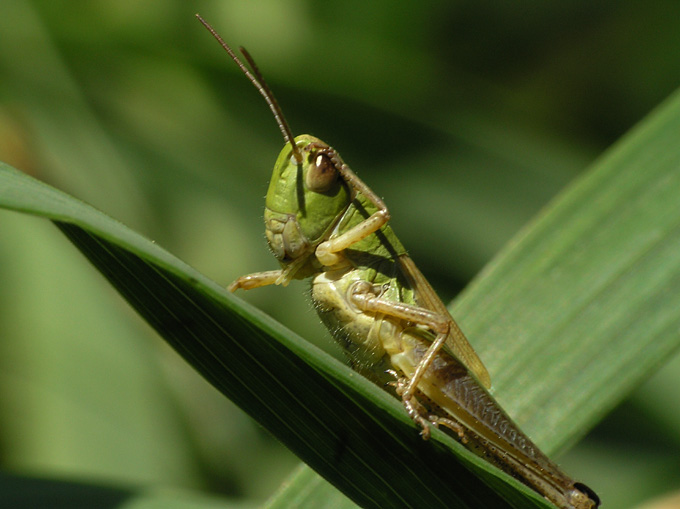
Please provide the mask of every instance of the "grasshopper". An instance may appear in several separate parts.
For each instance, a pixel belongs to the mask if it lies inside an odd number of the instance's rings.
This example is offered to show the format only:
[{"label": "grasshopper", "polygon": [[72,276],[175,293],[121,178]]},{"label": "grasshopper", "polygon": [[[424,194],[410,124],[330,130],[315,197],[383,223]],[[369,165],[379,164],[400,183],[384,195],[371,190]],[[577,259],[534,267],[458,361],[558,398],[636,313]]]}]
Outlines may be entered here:
[{"label": "grasshopper", "polygon": [[383,388],[390,388],[401,399],[407,413],[419,425],[423,439],[429,438],[430,426],[443,426],[467,448],[529,486],[557,506],[566,509],[591,509],[599,506],[599,498],[591,489],[567,476],[519,429],[488,392],[491,382],[487,370],[446,308],[409,256],[389,224],[390,214],[384,203],[349,167],[332,147],[310,135],[293,136],[272,93],[248,52],[240,48],[250,70],[206,21],[197,15],[200,22],[208,29],[265,99],[274,115],[285,140],[285,145],[275,164],[267,195],[264,215],[268,244],[282,268],[241,276],[228,287],[229,291],[246,290],[274,284],[285,286],[292,280],[313,277],[311,295],[319,316],[334,337],[344,348],[353,368]]}]

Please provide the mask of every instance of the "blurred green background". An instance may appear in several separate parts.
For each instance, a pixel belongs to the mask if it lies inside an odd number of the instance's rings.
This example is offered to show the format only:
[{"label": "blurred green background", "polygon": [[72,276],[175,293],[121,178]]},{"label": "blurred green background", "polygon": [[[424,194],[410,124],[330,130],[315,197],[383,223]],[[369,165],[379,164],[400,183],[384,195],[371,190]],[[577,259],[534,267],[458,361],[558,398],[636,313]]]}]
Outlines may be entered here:
[{"label": "blurred green background", "polygon": [[[295,134],[312,133],[339,149],[345,160],[388,203],[399,237],[445,300],[452,298],[539,209],[680,84],[680,2],[670,1],[562,2],[328,1],[278,0],[181,2],[4,0],[0,14],[0,159],[92,204],[154,240],[212,278],[225,285],[242,274],[276,267],[263,236],[262,209],[271,167],[283,143],[264,101],[192,15],[199,11],[230,44],[247,46],[273,88]],[[186,366],[127,306],[52,225],[44,221],[5,212],[0,213],[0,467],[3,471],[129,486],[183,488],[227,496],[245,504],[262,503],[280,484],[298,461]],[[598,491],[609,507],[631,507],[660,493],[680,489],[680,416],[677,409],[680,363],[676,358],[559,462]],[[306,283],[295,283],[289,289],[267,288],[241,296],[330,352],[338,354],[305,297]]]}]

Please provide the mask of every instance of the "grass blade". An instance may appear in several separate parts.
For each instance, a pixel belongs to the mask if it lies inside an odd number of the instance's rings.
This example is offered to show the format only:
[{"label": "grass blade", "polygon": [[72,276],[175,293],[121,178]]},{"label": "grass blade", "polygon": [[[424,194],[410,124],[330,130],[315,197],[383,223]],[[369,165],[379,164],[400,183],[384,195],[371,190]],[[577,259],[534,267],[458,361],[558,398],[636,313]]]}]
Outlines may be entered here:
[{"label": "grass blade", "polygon": [[[5,165],[0,168],[0,202],[4,207],[49,217],[130,303],[188,362],[216,387],[257,420],[313,468],[360,505],[367,507],[407,506],[434,507],[547,507],[541,498],[462,448],[457,442],[440,432],[428,443],[423,442],[399,402],[334,359],[227,292],[151,242],[90,207]],[[486,486],[492,483],[502,495]]]}]

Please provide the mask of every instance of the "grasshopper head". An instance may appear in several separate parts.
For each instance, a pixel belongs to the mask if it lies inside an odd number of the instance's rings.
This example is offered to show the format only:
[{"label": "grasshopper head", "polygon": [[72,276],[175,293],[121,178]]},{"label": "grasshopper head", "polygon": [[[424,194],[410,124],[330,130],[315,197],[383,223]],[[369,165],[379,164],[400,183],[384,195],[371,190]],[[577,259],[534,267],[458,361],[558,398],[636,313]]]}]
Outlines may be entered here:
[{"label": "grasshopper head", "polygon": [[266,199],[265,218],[267,239],[272,250],[284,268],[284,273],[277,284],[286,284],[293,278],[304,278],[318,270],[312,254],[319,243],[326,239],[333,227],[351,202],[351,194],[339,171],[345,165],[335,151],[323,142],[311,136],[303,135],[294,138],[278,104],[251,56],[243,47],[239,49],[250,66],[249,70],[232,49],[198,13],[197,18],[211,33],[265,99],[278,124],[286,144],[276,162]]},{"label": "grasshopper head", "polygon": [[[335,151],[321,140],[308,135],[299,135],[294,141],[300,152],[301,162],[297,161],[290,143],[286,145],[279,155],[274,168],[266,199],[265,218],[267,240],[274,254],[284,267],[294,262],[301,263],[313,253],[318,244],[327,239],[332,229],[350,204],[351,194],[338,169],[344,164]],[[305,270],[296,277],[306,277]]]}]

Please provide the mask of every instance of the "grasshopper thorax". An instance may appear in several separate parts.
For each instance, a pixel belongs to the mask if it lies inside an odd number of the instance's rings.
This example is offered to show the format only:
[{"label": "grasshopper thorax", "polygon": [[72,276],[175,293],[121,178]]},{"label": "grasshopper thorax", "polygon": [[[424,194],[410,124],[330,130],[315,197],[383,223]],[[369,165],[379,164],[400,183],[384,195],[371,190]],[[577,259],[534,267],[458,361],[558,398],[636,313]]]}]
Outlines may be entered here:
[{"label": "grasshopper thorax", "polygon": [[344,163],[333,149],[317,138],[307,135],[299,135],[294,141],[302,157],[299,163],[294,155],[292,147],[288,143],[280,153],[274,168],[267,195],[265,213],[266,236],[273,253],[283,266],[296,262],[313,254],[318,244],[327,239],[334,227],[347,209],[351,201],[351,193],[341,174],[341,169]]}]

